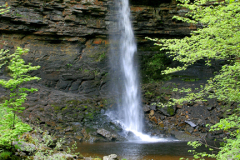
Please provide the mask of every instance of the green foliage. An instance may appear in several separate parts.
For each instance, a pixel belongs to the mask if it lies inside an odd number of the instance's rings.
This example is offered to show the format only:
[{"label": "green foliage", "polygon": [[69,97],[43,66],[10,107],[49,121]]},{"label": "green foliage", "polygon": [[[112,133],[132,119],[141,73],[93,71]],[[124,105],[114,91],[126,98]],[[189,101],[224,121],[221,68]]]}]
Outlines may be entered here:
[{"label": "green foliage", "polygon": [[[28,72],[33,70],[37,70],[41,66],[31,66],[31,63],[25,65],[25,61],[20,56],[28,51],[18,47],[14,54],[8,54],[8,51],[0,50],[0,66],[2,67],[6,64],[9,71],[9,75],[12,77],[7,80],[3,79],[0,80],[0,84],[4,87],[8,89],[10,93],[9,97],[4,103],[0,104],[0,117],[2,117],[0,120],[0,149],[0,159],[8,159],[13,157],[12,153],[18,146],[12,146],[12,141],[18,141],[19,144],[24,143],[31,143],[36,147],[32,147],[32,145],[26,145],[25,149],[33,155],[33,157],[29,157],[30,159],[34,157],[34,159],[45,160],[53,160],[57,159],[62,160],[68,159],[63,156],[72,152],[76,149],[76,142],[71,148],[67,147],[67,151],[56,154],[62,146],[64,142],[64,138],[59,139],[56,143],[56,147],[53,149],[48,149],[53,143],[52,137],[44,132],[42,138],[37,137],[33,137],[25,132],[32,130],[28,124],[22,122],[21,119],[16,116],[16,112],[21,112],[26,108],[22,107],[22,106],[26,99],[28,93],[33,92],[38,90],[34,88],[26,88],[22,86],[27,82],[35,80],[39,80],[40,78],[33,76],[29,76]],[[23,133],[28,134],[25,139],[19,136],[23,134]],[[38,140],[41,139],[41,141]]]},{"label": "green foliage", "polygon": [[172,117],[174,115],[175,111],[172,107],[168,107],[167,109],[167,113],[171,115]]},{"label": "green foliage", "polygon": [[[30,130],[31,130],[31,127],[27,124],[24,123],[17,117],[16,116],[14,120],[14,113],[6,108],[2,108],[1,106],[0,110],[0,114],[2,118],[1,117],[0,124],[0,146],[7,149],[11,148],[11,142],[15,140],[18,140],[18,135],[22,135],[21,134]],[[13,129],[13,125],[14,123],[14,127]]]},{"label": "green foliage", "polygon": [[[206,65],[211,66],[212,64],[212,60],[224,61],[224,64],[219,72],[213,78],[209,79],[207,84],[198,88],[198,92],[194,93],[190,90],[184,89],[180,90],[183,92],[188,91],[189,93],[185,97],[178,99],[170,99],[176,103],[180,103],[194,101],[202,101],[207,99],[205,98],[214,98],[229,104],[234,103],[240,104],[240,33],[240,2],[232,0],[228,1],[195,0],[193,4],[190,0],[178,0],[182,3],[179,5],[190,10],[185,17],[174,16],[175,19],[201,26],[196,31],[191,31],[191,36],[180,39],[150,39],[156,41],[156,45],[162,48],[159,50],[167,51],[167,54],[175,60],[180,62],[182,65],[175,68],[168,68],[161,73],[168,74],[187,69],[187,67],[200,60],[205,60]],[[234,114],[222,120],[214,126],[211,126],[211,131],[218,130],[223,130],[229,133],[229,137],[224,138],[224,145],[220,147],[220,151],[216,154],[199,153],[192,151],[195,155],[196,160],[205,156],[214,157],[218,159],[240,159],[240,128],[239,109],[237,107],[233,110]],[[200,144],[196,142],[188,144],[196,147]],[[179,91],[179,89],[175,89],[174,91]]]},{"label": "green foliage", "polygon": [[[214,150],[218,149],[220,149],[213,146],[210,146],[206,144],[204,144],[206,148],[207,147],[208,147],[210,152],[211,152],[213,153],[209,154],[206,152],[201,152],[199,153],[194,150],[190,150],[187,152],[190,152],[194,154],[194,159],[197,159],[204,160],[205,157],[214,158],[216,158],[216,154],[215,154]],[[188,145],[193,147],[195,149],[203,145],[203,143],[199,141],[195,141],[191,142],[192,141],[188,142]]]},{"label": "green foliage", "polygon": [[6,4],[2,6],[0,6],[0,15],[2,14],[6,14],[4,13],[9,12],[10,6],[9,8],[8,3],[4,3]]},{"label": "green foliage", "polygon": [[165,70],[166,69],[168,64],[170,63],[170,59],[168,58],[164,52],[160,52],[153,55],[145,55],[143,59],[142,60],[141,64],[143,64],[142,67],[143,82],[151,82],[156,81],[160,79],[169,78],[169,76],[164,75],[161,75],[161,71]]},{"label": "green foliage", "polygon": [[67,69],[68,68],[71,68],[72,66],[72,64],[66,64]]},{"label": "green foliage", "polygon": [[224,130],[224,131],[229,133],[230,137],[229,135],[230,138],[226,137],[224,139],[224,143],[222,147],[220,147],[221,151],[220,149],[218,156],[217,154],[217,159],[240,159],[240,153],[239,155],[240,147],[240,113],[239,115],[240,108],[236,108],[238,109],[235,109],[235,113],[226,118],[220,120],[220,122],[212,126],[210,131],[220,130]]},{"label": "green foliage", "polygon": [[[58,151],[63,149],[63,145],[66,141],[65,138],[62,138],[58,139],[53,149],[50,149],[50,146],[54,144],[53,139],[53,137],[45,132],[43,132],[43,137],[40,139],[42,139],[40,142],[39,138],[30,136],[31,138],[31,143],[35,145],[35,148],[31,148],[31,147],[27,150],[34,152],[33,156],[34,158],[32,159],[45,160],[64,160],[69,159],[64,157],[64,155],[69,154],[73,154],[77,148],[77,145],[75,141],[69,148],[68,146],[65,150],[60,152]],[[75,155],[80,155],[80,153],[75,153]],[[30,157],[29,157],[30,159],[32,158]],[[37,149],[36,151],[34,150]],[[40,130],[39,128],[38,130]]]},{"label": "green foliage", "polygon": [[145,94],[147,97],[151,97],[155,94],[153,92],[147,91],[146,90]]},{"label": "green foliage", "polygon": [[6,151],[2,151],[4,152],[0,152],[0,159],[10,159],[12,155],[12,152]]},{"label": "green foliage", "polygon": [[0,115],[2,115],[0,121],[0,146],[8,149],[12,147],[12,141],[18,141],[18,136],[25,132],[31,130],[31,127],[27,124],[23,123],[16,115],[17,112],[21,112],[26,108],[22,107],[23,102],[24,103],[29,92],[37,91],[38,89],[21,87],[24,83],[34,80],[39,80],[40,78],[31,76],[26,73],[33,70],[37,70],[40,66],[31,66],[31,64],[25,64],[25,61],[21,57],[22,54],[27,52],[29,50],[24,50],[18,47],[14,54],[8,54],[8,51],[0,50],[0,59],[1,61],[0,66],[7,65],[8,70],[11,77],[7,80],[3,79],[0,79],[0,85],[6,88],[10,91],[9,97],[4,103],[0,104]]}]

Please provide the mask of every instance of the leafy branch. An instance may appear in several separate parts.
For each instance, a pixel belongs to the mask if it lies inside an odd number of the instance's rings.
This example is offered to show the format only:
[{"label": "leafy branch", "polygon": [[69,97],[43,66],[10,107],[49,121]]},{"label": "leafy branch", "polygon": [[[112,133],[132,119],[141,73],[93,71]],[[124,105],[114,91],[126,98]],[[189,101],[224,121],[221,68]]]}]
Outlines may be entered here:
[{"label": "leafy branch", "polygon": [[18,140],[18,135],[19,135],[32,129],[28,124],[23,123],[15,114],[21,112],[26,108],[22,107],[22,106],[25,101],[27,96],[29,92],[38,91],[34,88],[26,88],[21,86],[28,82],[41,79],[38,77],[32,76],[27,73],[33,70],[37,70],[41,66],[31,66],[31,63],[25,65],[25,61],[21,57],[22,54],[28,52],[28,50],[25,50],[19,47],[18,46],[14,54],[8,54],[8,51],[0,50],[0,65],[2,68],[5,64],[9,70],[10,78],[8,80],[0,79],[0,85],[9,90],[10,92],[9,96],[0,106],[0,111],[4,118],[0,120],[0,146],[4,146],[11,149],[13,141]]}]

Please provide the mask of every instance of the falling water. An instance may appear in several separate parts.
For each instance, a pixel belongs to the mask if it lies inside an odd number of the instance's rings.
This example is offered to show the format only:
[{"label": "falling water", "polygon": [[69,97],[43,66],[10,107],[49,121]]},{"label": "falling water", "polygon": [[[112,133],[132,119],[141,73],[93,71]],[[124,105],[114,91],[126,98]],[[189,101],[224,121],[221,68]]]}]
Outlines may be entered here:
[{"label": "falling water", "polygon": [[118,104],[118,109],[117,113],[113,112],[106,113],[114,120],[120,124],[126,132],[130,132],[135,135],[133,139],[137,139],[143,141],[156,141],[156,139],[142,133],[143,129],[143,113],[141,103],[141,98],[139,86],[139,79],[137,69],[138,69],[135,56],[137,49],[131,22],[130,17],[131,17],[130,13],[129,0],[115,0],[116,8],[118,9],[116,25],[112,28],[116,28],[118,29],[112,32],[110,40],[112,44],[112,51],[111,65],[114,72],[114,77],[112,81],[114,81],[114,90],[119,93],[117,98]]},{"label": "falling water", "polygon": [[136,44],[134,39],[134,35],[130,19],[130,11],[129,4],[128,0],[121,0],[122,3],[120,7],[119,6],[119,11],[120,15],[119,22],[121,30],[120,45],[120,64],[122,68],[123,82],[123,86],[122,102],[120,105],[119,112],[124,115],[123,123],[125,127],[126,130],[141,132],[143,127],[142,121],[143,119],[141,111],[140,99],[139,90],[139,85],[137,72],[134,61],[134,54],[136,53],[137,49]]}]

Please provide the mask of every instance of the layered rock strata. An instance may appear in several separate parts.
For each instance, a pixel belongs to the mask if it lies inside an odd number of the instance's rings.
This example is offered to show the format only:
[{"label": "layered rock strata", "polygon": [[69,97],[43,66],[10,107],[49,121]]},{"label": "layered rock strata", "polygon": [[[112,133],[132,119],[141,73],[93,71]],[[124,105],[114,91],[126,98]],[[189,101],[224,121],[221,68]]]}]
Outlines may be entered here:
[{"label": "layered rock strata", "polygon": [[[107,60],[109,49],[108,35],[110,26],[116,24],[112,18],[115,12],[111,11],[112,1],[100,0],[50,0],[46,1],[34,0],[5,0],[0,3],[7,2],[11,8],[9,12],[1,15],[0,24],[0,48],[4,47],[13,50],[18,46],[30,49],[30,52],[23,57],[27,62],[31,62],[35,65],[40,65],[41,69],[33,73],[42,78],[41,84],[55,89],[78,93],[94,95],[106,95],[106,74],[108,71],[108,65]],[[172,20],[172,15],[182,15],[188,11],[177,7],[176,1],[167,1],[155,6],[144,6],[140,4],[131,7],[133,24],[136,37],[139,42],[143,42],[145,37],[150,35],[154,37],[165,36],[181,36],[188,35],[191,29],[195,29],[195,27],[188,24],[179,22]]]}]

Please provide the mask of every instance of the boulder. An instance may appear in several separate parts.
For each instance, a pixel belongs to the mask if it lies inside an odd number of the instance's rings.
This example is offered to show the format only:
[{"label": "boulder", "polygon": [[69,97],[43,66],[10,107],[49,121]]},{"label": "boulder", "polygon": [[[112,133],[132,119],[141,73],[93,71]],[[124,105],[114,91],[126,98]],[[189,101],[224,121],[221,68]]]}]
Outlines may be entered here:
[{"label": "boulder", "polygon": [[191,135],[190,134],[183,131],[176,131],[172,130],[171,133],[171,134],[175,136],[176,139],[184,141],[191,141],[202,140],[200,139],[202,138]]},{"label": "boulder", "polygon": [[158,109],[163,115],[167,116],[171,116],[175,115],[176,110],[176,106],[174,105],[175,106],[165,107],[158,107]]},{"label": "boulder", "polygon": [[149,112],[151,110],[149,105],[144,105],[143,108],[144,113],[145,112]]},{"label": "boulder", "polygon": [[30,153],[35,152],[37,148],[36,147],[34,144],[23,142],[18,141],[14,141],[13,144],[13,145],[18,147],[19,149],[18,150],[23,152]]},{"label": "boulder", "polygon": [[112,154],[108,156],[104,156],[103,159],[104,160],[117,160],[118,159],[116,154]]},{"label": "boulder", "polygon": [[116,134],[112,134],[112,133],[102,128],[103,129],[99,129],[98,128],[97,133],[106,138],[109,140],[113,140],[117,139],[117,135]]},{"label": "boulder", "polygon": [[156,105],[150,105],[150,109],[156,111]]},{"label": "boulder", "polygon": [[189,124],[191,127],[195,128],[197,125],[191,121],[187,121],[186,119],[185,123]]}]

